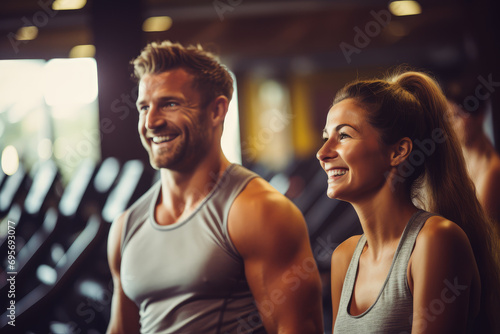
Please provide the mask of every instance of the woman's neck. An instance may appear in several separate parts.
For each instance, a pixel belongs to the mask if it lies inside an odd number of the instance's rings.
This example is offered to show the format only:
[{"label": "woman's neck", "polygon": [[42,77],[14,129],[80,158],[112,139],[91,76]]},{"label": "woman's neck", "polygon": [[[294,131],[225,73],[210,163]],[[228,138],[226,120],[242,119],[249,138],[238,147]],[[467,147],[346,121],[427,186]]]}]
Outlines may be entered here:
[{"label": "woman's neck", "polygon": [[396,247],[407,223],[413,214],[418,210],[413,204],[409,195],[398,193],[385,186],[382,190],[371,198],[359,203],[352,203],[357,213],[367,240],[367,253],[375,260],[381,257],[387,249],[391,250]]}]

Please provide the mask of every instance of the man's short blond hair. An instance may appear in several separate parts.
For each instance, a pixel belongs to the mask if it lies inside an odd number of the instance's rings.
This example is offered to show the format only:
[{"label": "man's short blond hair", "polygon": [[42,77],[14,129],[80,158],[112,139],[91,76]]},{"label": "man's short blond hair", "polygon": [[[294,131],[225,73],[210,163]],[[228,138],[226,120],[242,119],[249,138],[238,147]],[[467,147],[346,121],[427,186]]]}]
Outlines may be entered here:
[{"label": "man's short blond hair", "polygon": [[227,68],[222,64],[214,54],[205,50],[199,45],[195,46],[191,45],[185,47],[179,43],[173,43],[169,41],[164,41],[160,43],[153,42],[147,45],[142,51],[140,55],[131,62],[134,67],[134,71],[133,75],[138,81],[144,76],[148,74],[157,74],[174,69],[181,68],[194,76],[193,85],[201,94],[203,107],[207,105],[217,97],[222,95],[231,100],[233,91],[233,80]]}]

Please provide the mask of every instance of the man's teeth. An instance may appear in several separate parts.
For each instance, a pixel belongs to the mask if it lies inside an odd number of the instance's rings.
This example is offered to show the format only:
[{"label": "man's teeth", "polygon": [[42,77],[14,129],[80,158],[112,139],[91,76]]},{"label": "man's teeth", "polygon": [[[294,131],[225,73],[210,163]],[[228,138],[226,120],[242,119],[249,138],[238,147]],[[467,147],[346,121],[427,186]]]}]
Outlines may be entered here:
[{"label": "man's teeth", "polygon": [[175,135],[169,135],[167,136],[156,136],[152,138],[153,142],[158,144],[159,143],[160,143],[172,140],[173,139],[177,136]]},{"label": "man's teeth", "polygon": [[338,176],[339,176],[343,175],[347,173],[347,170],[343,169],[333,169],[335,170],[330,170],[327,172],[329,177]]}]

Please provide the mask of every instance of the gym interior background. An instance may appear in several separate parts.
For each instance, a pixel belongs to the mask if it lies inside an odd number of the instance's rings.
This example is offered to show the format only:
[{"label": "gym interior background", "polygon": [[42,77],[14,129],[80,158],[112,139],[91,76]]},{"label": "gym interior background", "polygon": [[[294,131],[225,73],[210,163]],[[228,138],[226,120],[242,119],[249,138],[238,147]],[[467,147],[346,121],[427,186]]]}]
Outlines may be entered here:
[{"label": "gym interior background", "polygon": [[[0,276],[2,311],[10,305],[9,291],[15,290],[17,332],[38,333],[101,333],[105,331],[109,314],[112,286],[106,259],[106,237],[110,222],[145,191],[159,176],[150,167],[137,133],[136,88],[130,77],[130,62],[148,42],[168,39],[186,44],[200,44],[219,55],[234,75],[236,92],[225,127],[224,148],[230,159],[256,171],[297,204],[307,220],[313,250],[324,280],[325,329],[329,331],[329,255],[339,243],[360,230],[355,212],[345,203],[328,199],[325,194],[326,178],[315,158],[327,112],[337,89],[353,79],[380,76],[401,63],[433,74],[444,84],[466,76],[472,88],[484,85],[491,103],[485,127],[498,148],[500,134],[500,49],[499,4],[493,0],[420,0],[416,1],[344,0],[126,0],[17,0],[0,2],[0,147],[1,159],[0,186],[1,252],[2,268]],[[16,233],[16,267],[8,269],[8,234]],[[463,103],[473,105],[486,95],[473,90]],[[0,326],[8,328],[8,310],[0,317]],[[14,287],[7,279],[14,269],[17,273]]]}]

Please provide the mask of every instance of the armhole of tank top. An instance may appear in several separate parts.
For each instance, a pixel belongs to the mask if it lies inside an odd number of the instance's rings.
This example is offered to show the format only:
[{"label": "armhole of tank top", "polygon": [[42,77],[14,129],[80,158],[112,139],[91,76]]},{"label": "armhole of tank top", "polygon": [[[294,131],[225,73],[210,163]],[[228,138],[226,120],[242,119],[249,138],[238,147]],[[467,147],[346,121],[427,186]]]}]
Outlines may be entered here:
[{"label": "armhole of tank top", "polygon": [[223,232],[228,244],[230,248],[237,256],[241,258],[241,254],[239,252],[236,248],[229,234],[228,222],[229,218],[229,213],[234,203],[237,198],[244,190],[249,183],[253,180],[259,176],[257,175],[247,175],[244,180],[238,187],[234,190],[232,198],[231,203],[225,211],[223,219]]},{"label": "armhole of tank top", "polygon": [[128,241],[128,237],[130,230],[129,226],[130,220],[131,211],[127,209],[123,224],[121,232],[120,245],[120,255],[123,256],[123,252],[126,245]]},{"label": "armhole of tank top", "polygon": [[132,221],[131,218],[132,215],[135,211],[137,206],[139,206],[145,202],[147,206],[145,209],[146,211],[146,215],[149,215],[151,210],[151,205],[147,200],[149,196],[155,198],[159,192],[159,180],[135,202],[126,210],[125,220],[122,228],[120,249],[122,255],[126,245],[129,241],[133,232],[135,225],[140,224],[140,220]]},{"label": "armhole of tank top", "polygon": [[227,308],[228,301],[229,299],[232,295],[235,289],[243,278],[242,275],[244,275],[244,271],[243,273],[242,271],[238,277],[238,279],[234,285],[234,286],[225,297],[223,303],[219,317],[218,323],[217,325],[216,334],[220,334],[221,332],[221,328],[224,318],[224,314]]},{"label": "armhole of tank top", "polygon": [[408,255],[407,259],[405,259],[406,263],[405,279],[405,286],[408,292],[412,297],[413,299],[413,294],[410,288],[408,277],[408,273],[410,272],[409,267],[411,257],[414,251],[417,239],[420,232],[427,221],[430,218],[434,216],[440,216],[437,214],[425,211],[420,209],[421,213],[419,214],[424,216],[423,217],[424,221],[419,228],[414,241],[411,251]]},{"label": "armhole of tank top", "polygon": [[352,316],[350,313],[350,307],[356,279],[359,265],[359,260],[362,252],[366,244],[366,238],[363,233],[358,240],[347,269],[345,276],[344,281],[341,292],[341,296],[339,304],[339,308],[337,313],[343,312],[347,317],[351,318],[355,318],[358,316]]}]

